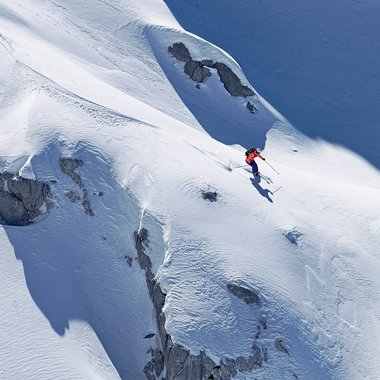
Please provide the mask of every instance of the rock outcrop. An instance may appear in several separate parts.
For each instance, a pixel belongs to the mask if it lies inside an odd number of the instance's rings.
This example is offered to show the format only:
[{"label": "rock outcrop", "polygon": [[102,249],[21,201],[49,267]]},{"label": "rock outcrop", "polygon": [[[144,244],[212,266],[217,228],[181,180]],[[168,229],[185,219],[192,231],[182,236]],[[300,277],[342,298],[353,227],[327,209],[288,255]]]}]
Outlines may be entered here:
[{"label": "rock outcrop", "polygon": [[211,191],[201,190],[202,196],[202,198],[211,202],[216,202],[218,198],[218,193],[215,191]]},{"label": "rock outcrop", "polygon": [[253,114],[257,112],[258,111],[253,102],[248,101],[246,105],[246,108]]},{"label": "rock outcrop", "polygon": [[299,245],[302,240],[302,238],[304,234],[294,229],[292,230],[283,232],[283,234],[289,242],[295,245]]},{"label": "rock outcrop", "polygon": [[185,63],[184,70],[185,73],[194,81],[198,83],[203,83],[210,75],[211,77],[211,71],[206,67],[201,64],[201,62],[195,61],[191,59]]},{"label": "rock outcrop", "polygon": [[78,184],[82,189],[83,185],[81,178],[75,171],[78,168],[83,166],[84,164],[82,160],[72,158],[68,157],[61,157],[59,160],[59,165],[63,173],[67,175],[77,184]]},{"label": "rock outcrop", "polygon": [[[199,61],[193,60],[189,51],[185,45],[181,42],[178,42],[169,47],[168,50],[170,54],[181,62],[185,62],[184,71],[191,79],[199,84],[204,82],[211,74],[210,68],[216,69],[220,79],[226,89],[230,95],[238,97],[244,97],[244,98],[255,95],[254,91],[249,87],[242,84],[238,76],[226,64],[207,59]],[[255,108],[253,103],[249,102],[249,105],[247,102],[247,107],[252,114]]]},{"label": "rock outcrop", "polygon": [[174,43],[173,46],[169,46],[168,51],[177,59],[183,62],[188,62],[186,61],[192,60],[192,58],[189,51],[185,45],[181,42],[177,43]]},{"label": "rock outcrop", "polygon": [[[73,182],[77,184],[82,191],[82,205],[86,215],[93,216],[95,215],[92,209],[88,196],[88,192],[83,183],[82,179],[78,173],[76,173],[76,169],[83,166],[84,164],[82,160],[69,157],[61,157],[59,160],[59,165],[63,173],[69,176],[73,181]],[[77,194],[75,197],[75,193],[71,191],[65,195],[72,201],[75,202],[81,199]]]},{"label": "rock outcrop", "polygon": [[[267,348],[253,344],[251,354],[247,357],[240,356],[235,359],[231,358],[226,358],[222,359],[217,363],[207,355],[206,351],[201,351],[196,355],[191,353],[190,350],[183,346],[174,342],[170,334],[167,333],[165,326],[165,317],[163,309],[165,303],[166,295],[161,289],[152,271],[152,263],[144,248],[149,247],[149,233],[144,227],[141,230],[134,233],[135,243],[139,265],[145,272],[146,283],[154,306],[159,334],[161,342],[161,348],[151,348],[152,359],[147,364],[143,370],[148,380],[154,380],[159,379],[166,366],[166,380],[230,380],[240,372],[249,372],[262,366],[267,359]],[[248,289],[233,284],[232,290],[248,303],[260,303],[257,295]]]},{"label": "rock outcrop", "polygon": [[6,224],[10,225],[23,226],[33,223],[38,217],[51,208],[51,198],[52,196],[51,189],[48,183],[25,178],[5,172],[0,174],[0,217]]},{"label": "rock outcrop", "polygon": [[254,291],[241,286],[235,284],[229,283],[227,286],[228,290],[237,297],[243,300],[245,303],[250,304],[255,303],[260,306],[260,300],[258,296]]},{"label": "rock outcrop", "polygon": [[244,97],[253,96],[254,92],[247,86],[243,85],[238,77],[228,66],[223,63],[216,62],[212,67],[216,68],[220,78],[226,89],[232,96],[240,97]]}]

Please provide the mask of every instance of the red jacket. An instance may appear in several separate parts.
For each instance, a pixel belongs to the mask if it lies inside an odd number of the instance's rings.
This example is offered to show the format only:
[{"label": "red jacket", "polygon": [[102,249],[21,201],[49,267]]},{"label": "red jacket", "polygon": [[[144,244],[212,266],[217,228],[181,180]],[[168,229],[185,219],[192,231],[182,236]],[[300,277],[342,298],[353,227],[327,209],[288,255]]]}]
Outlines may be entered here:
[{"label": "red jacket", "polygon": [[247,164],[251,165],[252,161],[257,157],[259,157],[263,160],[265,160],[265,158],[260,155],[262,154],[259,154],[255,149],[255,151],[248,155],[248,156],[245,160]]}]

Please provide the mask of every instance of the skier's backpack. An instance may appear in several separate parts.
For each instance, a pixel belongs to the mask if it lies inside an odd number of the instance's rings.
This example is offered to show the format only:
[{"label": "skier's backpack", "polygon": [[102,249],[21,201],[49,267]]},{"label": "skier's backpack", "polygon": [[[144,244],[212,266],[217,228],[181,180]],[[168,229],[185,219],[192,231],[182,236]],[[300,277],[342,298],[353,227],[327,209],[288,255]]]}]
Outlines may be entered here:
[{"label": "skier's backpack", "polygon": [[246,157],[247,157],[257,149],[255,148],[251,148],[245,152]]}]

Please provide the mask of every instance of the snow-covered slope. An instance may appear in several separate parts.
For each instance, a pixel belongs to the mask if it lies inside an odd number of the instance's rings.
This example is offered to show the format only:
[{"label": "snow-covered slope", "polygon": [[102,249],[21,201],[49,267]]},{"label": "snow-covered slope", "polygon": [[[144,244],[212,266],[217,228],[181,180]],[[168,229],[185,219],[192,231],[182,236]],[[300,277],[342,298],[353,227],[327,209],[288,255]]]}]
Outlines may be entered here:
[{"label": "snow-covered slope", "polygon": [[[265,359],[258,368],[236,372],[235,379],[377,379],[380,372],[378,360],[380,335],[379,274],[380,222],[380,175],[362,158],[344,148],[303,136],[258,96],[253,97],[258,112],[252,115],[245,107],[246,100],[228,95],[213,68],[211,77],[197,89],[183,70],[183,64],[168,54],[168,47],[179,41],[186,44],[194,60],[210,59],[227,64],[245,84],[249,83],[237,63],[221,49],[182,29],[161,0],[65,1],[20,0],[12,3],[0,0],[0,76],[1,80],[0,141],[0,170],[50,183],[54,206],[48,214],[29,226],[0,226],[1,262],[0,379],[143,379],[154,349],[165,349],[156,319],[157,307],[152,302],[141,250],[135,233],[149,231],[143,247],[150,260],[152,272],[166,296],[164,301],[165,329],[175,343],[196,355],[203,351],[216,363],[234,360],[239,370],[257,345]],[[274,185],[251,179],[251,174],[237,166],[243,164],[245,147],[252,145],[265,147],[264,156],[282,174],[278,175],[262,161],[260,171],[273,177]],[[248,304],[229,291],[228,283],[242,287],[257,295],[259,301]],[[209,202],[206,194],[216,192],[216,202]],[[167,379],[192,378],[180,373]],[[67,168],[75,162],[79,163],[73,172]],[[165,358],[166,370],[173,364]]]},{"label": "snow-covered slope", "polygon": [[239,62],[248,78],[266,99],[301,131],[308,136],[323,139],[355,151],[376,167],[380,169],[380,157],[377,146],[380,136],[378,125],[380,114],[378,103],[380,96],[379,68],[380,64],[380,43],[377,37],[380,33],[380,4],[376,0],[318,1],[289,0],[277,1],[243,0],[238,3],[230,0],[164,0],[184,28],[204,38],[226,50]]}]

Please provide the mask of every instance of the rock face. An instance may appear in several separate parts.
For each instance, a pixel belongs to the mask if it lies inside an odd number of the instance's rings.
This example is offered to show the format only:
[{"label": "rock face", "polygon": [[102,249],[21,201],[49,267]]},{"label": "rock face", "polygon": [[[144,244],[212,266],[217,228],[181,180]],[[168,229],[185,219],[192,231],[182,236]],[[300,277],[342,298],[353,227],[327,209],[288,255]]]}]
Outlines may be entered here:
[{"label": "rock face", "polygon": [[227,285],[228,290],[236,296],[244,301],[245,303],[250,304],[255,303],[260,306],[260,300],[256,293],[254,291],[238,285],[231,283]]},{"label": "rock face", "polygon": [[299,245],[301,241],[304,234],[294,229],[292,230],[283,232],[283,234],[289,242],[295,245]]},{"label": "rock face", "polygon": [[66,193],[65,196],[73,202],[75,203],[76,202],[80,200],[81,198],[77,193],[73,191],[70,191]]},{"label": "rock face", "polygon": [[30,222],[27,209],[24,206],[21,200],[19,200],[13,195],[7,192],[0,191],[0,217],[6,224],[11,225],[16,225],[21,226],[25,225],[30,224]]},{"label": "rock face", "polygon": [[[152,348],[150,351],[152,355],[152,359],[148,362],[144,369],[144,373],[149,380],[159,379],[166,366],[166,380],[229,380],[238,374],[238,370],[242,372],[252,371],[253,369],[261,367],[263,362],[267,359],[266,348],[255,345],[252,346],[252,352],[248,357],[228,358],[223,359],[216,363],[209,357],[205,351],[201,351],[198,355],[191,354],[190,350],[174,342],[171,336],[167,332],[165,326],[165,316],[163,312],[166,296],[162,291],[152,271],[152,263],[145,251],[145,247],[149,247],[149,233],[144,227],[141,230],[134,233],[135,243],[139,265],[145,272],[146,281],[150,296],[154,306],[161,343],[161,348]],[[254,300],[257,304],[257,299],[250,293],[246,293],[247,289],[238,287],[237,293],[244,295],[248,301]]]},{"label": "rock face", "polygon": [[[282,338],[275,339],[273,346],[268,345],[268,340],[272,339],[268,333],[268,324],[266,316],[260,313],[264,302],[255,291],[234,283],[228,283],[227,287],[230,292],[250,306],[244,306],[254,308],[258,315],[256,330],[250,352],[247,356],[242,356],[221,358],[217,363],[209,356],[205,350],[201,350],[198,354],[191,353],[189,349],[175,342],[170,334],[166,331],[165,322],[165,315],[163,311],[166,299],[166,295],[162,290],[152,270],[152,262],[146,251],[150,244],[148,229],[142,228],[134,233],[135,247],[140,268],[145,271],[145,278],[150,297],[153,303],[157,324],[158,335],[161,343],[159,347],[153,347],[147,352],[151,354],[151,359],[142,370],[148,380],[230,380],[241,373],[249,373],[263,367],[273,355],[280,355],[287,354],[290,358],[290,353]],[[152,333],[143,337],[147,339],[156,335]]]},{"label": "rock face", "polygon": [[[95,215],[91,207],[90,202],[88,198],[88,192],[84,185],[80,176],[75,170],[80,167],[84,165],[83,161],[81,160],[69,157],[61,157],[59,160],[59,165],[63,173],[69,176],[79,187],[82,191],[82,205],[86,215],[93,216]],[[66,195],[71,201],[75,202],[81,198],[72,191]]]},{"label": "rock face", "polygon": [[164,359],[162,351],[159,349],[151,349],[150,352],[152,356],[152,360],[148,362],[144,368],[143,371],[148,379],[151,380],[149,379],[155,380],[157,376],[158,377],[160,376],[164,369]]},{"label": "rock face", "polygon": [[[184,71],[191,79],[199,84],[204,82],[212,74],[208,67],[216,69],[221,81],[224,85],[225,89],[229,92],[230,95],[238,97],[247,97],[255,95],[254,91],[250,88],[242,84],[239,78],[226,64],[207,59],[199,61],[195,61],[193,60],[189,51],[185,45],[181,42],[174,44],[167,49],[174,57],[180,61],[185,62]],[[246,107],[253,113],[254,107],[253,103],[248,103],[251,105]]]},{"label": "rock face", "polygon": [[68,157],[61,157],[59,160],[59,164],[62,171],[64,173],[69,176],[72,180],[82,188],[83,186],[81,179],[81,177],[74,171],[78,168],[84,165],[83,161],[81,160]]},{"label": "rock face", "polygon": [[241,81],[238,77],[228,66],[223,63],[216,62],[213,67],[216,68],[220,78],[226,89],[232,96],[246,97],[254,95],[254,92],[247,86],[242,85]]},{"label": "rock face", "polygon": [[12,174],[4,172],[0,174],[0,218],[5,221],[6,224],[20,226],[27,225],[34,222],[43,212],[42,209],[44,205],[46,212],[51,208],[51,189],[48,183],[28,179],[18,176],[16,177]]},{"label": "rock face", "polygon": [[218,193],[215,191],[210,191],[202,190],[202,198],[211,202],[216,202],[218,198]]},{"label": "rock face", "polygon": [[185,63],[184,70],[184,72],[189,75],[190,78],[194,81],[198,83],[203,83],[211,74],[210,70],[206,67],[201,64],[201,62],[190,60]]},{"label": "rock face", "polygon": [[169,47],[168,50],[175,58],[183,62],[186,62],[192,60],[192,58],[186,46],[181,42],[180,43],[176,43]]},{"label": "rock face", "polygon": [[249,101],[248,101],[246,105],[246,108],[253,114],[258,111],[254,104],[255,103],[253,103]]}]

